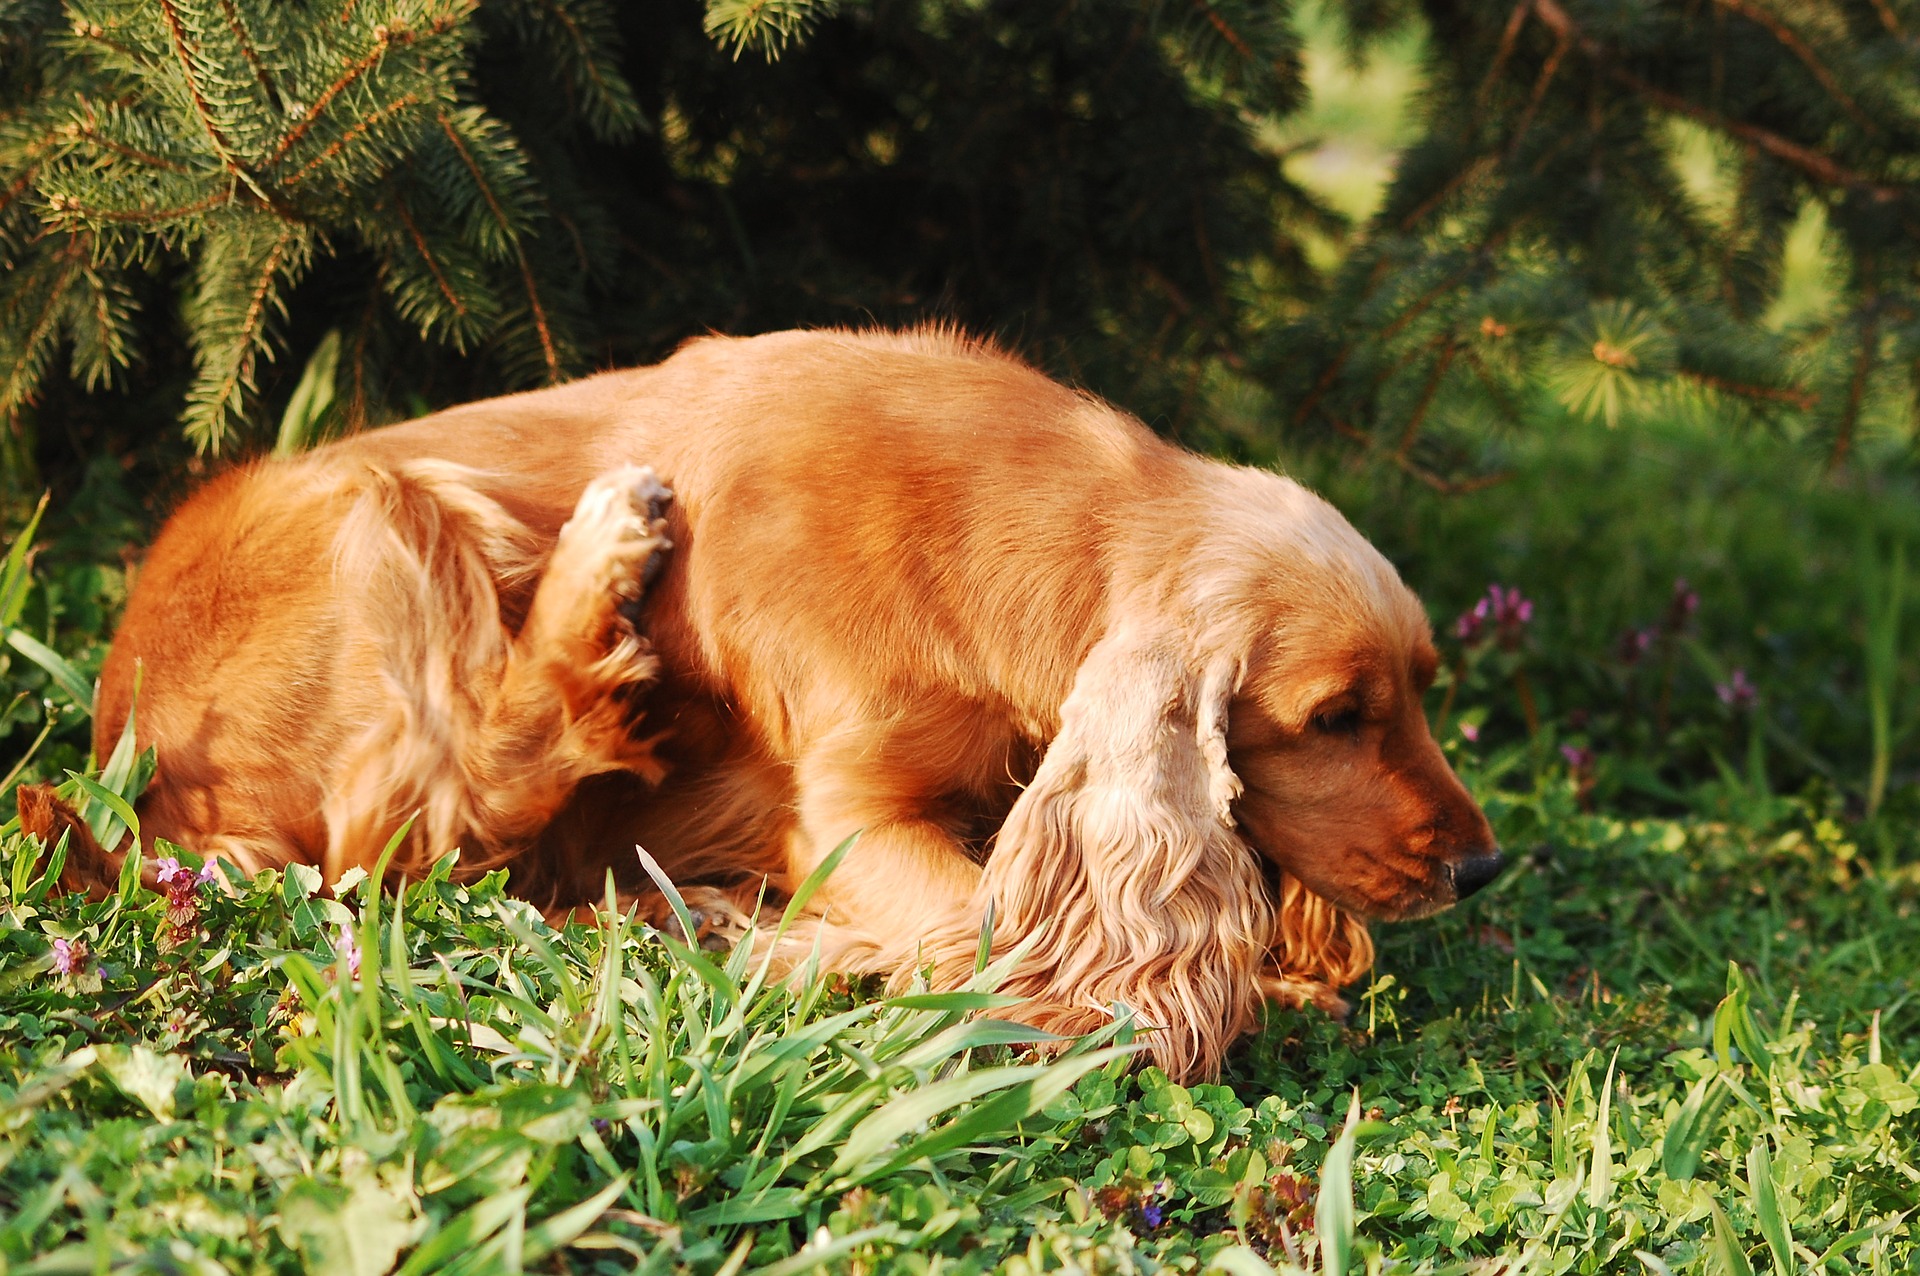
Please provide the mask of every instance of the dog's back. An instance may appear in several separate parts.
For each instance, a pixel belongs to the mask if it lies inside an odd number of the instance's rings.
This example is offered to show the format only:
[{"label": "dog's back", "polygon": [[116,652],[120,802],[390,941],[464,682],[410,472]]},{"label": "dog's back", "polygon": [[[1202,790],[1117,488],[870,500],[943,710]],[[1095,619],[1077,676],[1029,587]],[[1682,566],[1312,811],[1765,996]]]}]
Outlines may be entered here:
[{"label": "dog's back", "polygon": [[[354,603],[368,582],[340,573],[340,532],[367,480],[425,462],[451,462],[527,536],[535,570],[591,478],[627,462],[649,463],[678,494],[667,530],[675,548],[648,602],[646,628],[666,671],[647,725],[671,732],[662,749],[681,765],[665,791],[643,801],[631,785],[622,790],[621,841],[655,819],[683,826],[682,787],[703,790],[709,805],[783,806],[783,768],[860,701],[858,717],[914,716],[919,735],[954,734],[956,758],[990,759],[951,779],[955,789],[1004,789],[1024,764],[1012,758],[1048,734],[1080,659],[1099,631],[1109,569],[1100,557],[1117,521],[1157,517],[1135,502],[1168,484],[1186,460],[1139,425],[1007,356],[949,333],[797,333],[692,342],[665,363],[460,407],[354,437],[294,460],[262,462],[210,484],[172,518],[152,549],[104,674],[96,744],[104,752],[118,735],[141,666],[139,737],[159,748],[160,774],[141,809],[151,835],[259,845],[255,862],[319,857],[324,780],[344,741],[363,729],[382,675]],[[670,828],[656,838],[672,860],[701,854],[698,837],[768,839],[704,819],[693,833]],[[500,620],[518,626],[535,572],[495,580]],[[713,769],[754,780],[749,792],[712,794]],[[425,608],[475,608],[474,598],[415,599]]]}]

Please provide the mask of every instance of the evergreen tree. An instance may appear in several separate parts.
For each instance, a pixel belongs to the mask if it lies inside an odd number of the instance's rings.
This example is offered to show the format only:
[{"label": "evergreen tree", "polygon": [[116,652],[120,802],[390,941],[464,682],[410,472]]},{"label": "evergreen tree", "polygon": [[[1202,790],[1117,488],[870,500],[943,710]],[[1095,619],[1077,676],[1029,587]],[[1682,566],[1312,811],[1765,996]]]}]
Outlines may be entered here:
[{"label": "evergreen tree", "polygon": [[[486,346],[511,380],[556,379],[575,364],[576,306],[545,265],[536,230],[548,211],[527,154],[511,131],[473,99],[472,48],[486,31],[474,6],[461,0],[348,0],[292,5],[221,0],[75,0],[8,6],[6,78],[15,88],[0,130],[0,234],[7,275],[0,285],[0,407],[12,412],[31,401],[63,342],[70,350],[72,376],[90,386],[109,384],[136,354],[142,273],[176,262],[189,270],[181,306],[195,368],[183,418],[189,437],[211,449],[246,411],[261,359],[276,352],[289,294],[324,256],[360,255],[393,316],[423,336],[461,351]],[[486,18],[521,37],[537,70],[565,82],[571,117],[604,139],[631,135],[640,117],[615,62],[607,7],[591,0],[495,0]]]},{"label": "evergreen tree", "polygon": [[[831,6],[787,0],[617,6],[604,0],[13,0],[0,9],[0,254],[0,405],[16,428],[56,371],[91,389],[121,381],[175,298],[194,364],[183,416],[189,438],[217,449],[239,423],[273,414],[259,399],[266,362],[292,345],[328,374],[335,426],[358,427],[431,402],[557,379],[599,363],[654,357],[693,331],[945,314],[985,327],[1004,315],[1045,356],[1137,345],[1158,375],[1232,345],[1226,272],[1270,236],[1275,192],[1317,216],[1247,142],[1237,113],[1285,109],[1299,88],[1292,33],[1275,13],[1251,22],[1228,6],[1091,5],[1071,22],[1009,6],[880,4],[822,23]],[[1099,333],[1075,352],[1051,344],[1061,332]]]},{"label": "evergreen tree", "polygon": [[[1416,7],[1432,32],[1424,137],[1403,156],[1389,194],[1319,309],[1276,333],[1254,361],[1294,425],[1325,425],[1437,483],[1488,417],[1516,421],[1530,384],[1549,383],[1570,407],[1609,419],[1648,394],[1699,398],[1823,431],[1832,465],[1849,456],[1866,406],[1875,400],[1911,428],[1920,394],[1920,327],[1915,305],[1920,239],[1915,180],[1920,177],[1920,10],[1909,0],[1531,0],[1493,5],[1427,0]],[[1769,323],[1787,233],[1810,202],[1822,212],[1843,278],[1840,311],[1794,327]],[[1348,0],[1346,10],[1361,38],[1409,18],[1415,5]],[[1724,181],[1689,185],[1675,161],[1687,142],[1710,148]]]},{"label": "evergreen tree", "polygon": [[[693,332],[938,317],[987,331],[1178,433],[1210,387],[1237,379],[1268,392],[1275,428],[1335,433],[1437,485],[1470,480],[1484,423],[1519,419],[1542,382],[1577,409],[1611,417],[1652,393],[1706,397],[1823,430],[1834,460],[1845,458],[1869,408],[1909,413],[1919,344],[1913,307],[1920,11],[1908,0],[1522,0],[1509,4],[1344,0],[1357,45],[1408,21],[1426,24],[1431,51],[1422,138],[1405,154],[1384,205],[1327,278],[1308,264],[1307,240],[1342,233],[1336,216],[1286,177],[1270,126],[1301,104],[1301,76],[1289,5],[1240,0],[40,0],[0,0],[0,406],[18,438],[109,417],[81,389],[124,384],[135,402],[171,404],[202,448],[276,419],[353,429],[430,405],[659,355]],[[1810,200],[1824,210],[1845,282],[1841,312],[1799,329],[1767,322],[1785,235]],[[1725,183],[1690,187],[1674,164],[1681,145],[1716,148]]]}]

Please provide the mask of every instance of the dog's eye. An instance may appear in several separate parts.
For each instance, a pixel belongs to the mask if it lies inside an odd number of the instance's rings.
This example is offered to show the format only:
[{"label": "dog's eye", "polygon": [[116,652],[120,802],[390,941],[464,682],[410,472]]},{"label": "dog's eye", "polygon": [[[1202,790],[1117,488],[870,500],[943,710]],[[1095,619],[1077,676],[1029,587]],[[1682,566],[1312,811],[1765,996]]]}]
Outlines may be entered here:
[{"label": "dog's eye", "polygon": [[1322,733],[1332,735],[1355,735],[1361,726],[1361,712],[1356,706],[1346,708],[1318,713],[1312,720],[1315,728]]}]

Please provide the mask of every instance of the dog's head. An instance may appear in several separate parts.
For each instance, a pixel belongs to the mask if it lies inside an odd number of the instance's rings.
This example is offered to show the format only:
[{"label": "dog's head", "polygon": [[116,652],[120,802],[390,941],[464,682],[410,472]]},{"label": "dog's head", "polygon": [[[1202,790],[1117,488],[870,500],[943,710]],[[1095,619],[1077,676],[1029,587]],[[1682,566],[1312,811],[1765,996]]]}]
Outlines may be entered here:
[{"label": "dog's head", "polygon": [[[1213,607],[1198,610],[1215,667],[1233,671],[1202,680],[1224,704],[1225,786],[1235,791],[1230,813],[1245,840],[1316,894],[1363,917],[1409,919],[1441,910],[1490,883],[1504,865],[1487,820],[1447,763],[1429,730],[1421,699],[1434,680],[1438,661],[1425,611],[1388,562],[1328,504],[1290,482],[1259,474],[1259,496],[1239,521],[1245,536],[1229,535]],[[1281,503],[1279,526],[1266,513]]]},{"label": "dog's head", "polygon": [[1388,563],[1326,503],[1271,473],[1212,468],[1204,510],[1188,502],[1138,510],[1120,551],[1111,625],[1086,653],[1036,776],[1007,816],[985,874],[1000,926],[1030,946],[1024,994],[1066,1006],[1128,1004],[1159,1029],[1155,1058],[1178,1075],[1209,1074],[1269,991],[1321,1001],[1368,969],[1373,954],[1363,918],[1407,918],[1441,910],[1489,881],[1502,864],[1486,820],[1432,741],[1420,702],[1437,665],[1425,614]]}]

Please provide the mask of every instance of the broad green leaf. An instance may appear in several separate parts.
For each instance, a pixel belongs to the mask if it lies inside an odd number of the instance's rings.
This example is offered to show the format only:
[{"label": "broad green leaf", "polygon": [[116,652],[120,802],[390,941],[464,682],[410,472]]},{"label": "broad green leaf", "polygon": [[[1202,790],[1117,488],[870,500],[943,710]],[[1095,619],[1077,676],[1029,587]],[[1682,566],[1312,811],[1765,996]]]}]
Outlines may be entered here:
[{"label": "broad green leaf", "polygon": [[192,1075],[186,1063],[177,1056],[158,1053],[143,1045],[130,1046],[105,1045],[96,1048],[100,1067],[120,1090],[143,1105],[156,1119],[169,1120],[174,1116],[176,1090],[184,1082],[191,1081]]},{"label": "broad green leaf", "polygon": [[280,1197],[278,1230],[282,1238],[306,1259],[306,1269],[335,1276],[383,1276],[392,1270],[401,1249],[414,1239],[417,1229],[409,1201],[363,1170],[346,1189],[304,1178]]},{"label": "broad green leaf", "polygon": [[697,1209],[688,1215],[688,1221],[700,1227],[736,1226],[798,1217],[815,1198],[814,1194],[797,1187],[772,1187],[752,1195],[731,1196],[715,1204]]},{"label": "broad green leaf", "polygon": [[1616,1047],[1604,1080],[1592,1133],[1592,1150],[1586,1197],[1588,1205],[1595,1211],[1603,1211],[1611,1200],[1613,1181],[1612,1177],[1613,1165],[1611,1155],[1611,1095],[1619,1051]]},{"label": "broad green leaf", "polygon": [[341,332],[331,328],[321,338],[307,362],[283,413],[273,451],[276,456],[291,456],[307,450],[315,440],[317,427],[334,401],[336,390],[336,375],[341,347]]},{"label": "broad green leaf", "polygon": [[1086,1075],[1114,1059],[1134,1054],[1132,1047],[1112,1047],[1105,1050],[1055,1061],[1028,1079],[1018,1083],[939,1128],[917,1138],[908,1139],[887,1161],[860,1169],[842,1185],[851,1186],[876,1179],[915,1162],[937,1158],[967,1144],[993,1137],[1004,1137],[1017,1123],[1037,1114]]}]

